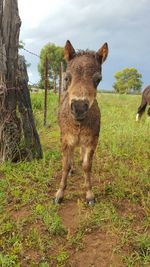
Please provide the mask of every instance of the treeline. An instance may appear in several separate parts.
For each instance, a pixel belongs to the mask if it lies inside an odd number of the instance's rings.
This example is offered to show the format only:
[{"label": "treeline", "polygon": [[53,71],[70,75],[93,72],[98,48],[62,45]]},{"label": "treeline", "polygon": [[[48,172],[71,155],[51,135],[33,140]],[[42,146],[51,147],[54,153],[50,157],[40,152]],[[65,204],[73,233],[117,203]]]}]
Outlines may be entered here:
[{"label": "treeline", "polygon": [[[46,56],[48,59],[48,73],[49,79],[48,81],[49,89],[54,89],[52,90],[57,91],[59,81],[60,67],[61,62],[62,62],[64,67],[65,72],[66,64],[64,60],[63,47],[57,46],[53,43],[49,43],[43,47],[40,54],[40,61],[38,66],[38,70],[40,75],[40,80],[38,85],[40,88],[44,88],[45,80],[45,68]],[[106,92],[113,93],[130,94],[137,94],[141,92],[143,82],[142,79],[142,74],[139,73],[137,69],[133,68],[134,67],[130,68],[127,67],[122,70],[119,71],[114,74],[115,81],[113,85],[112,86],[113,90],[105,91],[102,92]]]},{"label": "treeline", "polygon": [[49,43],[43,47],[40,54],[40,61],[38,66],[38,70],[40,75],[40,79],[39,86],[40,88],[44,88],[45,82],[45,68],[46,56],[48,60],[48,74],[49,78],[48,83],[49,89],[54,89],[52,90],[56,91],[58,86],[59,80],[60,69],[61,61],[63,64],[65,70],[66,64],[66,63],[64,59],[63,48],[55,45],[56,44],[50,43]]},{"label": "treeline", "polygon": [[[117,93],[114,89],[110,90],[108,90],[98,89],[97,93],[101,93],[110,94],[116,94]],[[141,92],[135,92],[137,91],[133,92],[127,92],[129,93],[124,92],[124,94],[135,95],[141,95]],[[118,93],[119,95],[119,92]],[[123,94],[123,93],[122,92],[122,94]]]}]

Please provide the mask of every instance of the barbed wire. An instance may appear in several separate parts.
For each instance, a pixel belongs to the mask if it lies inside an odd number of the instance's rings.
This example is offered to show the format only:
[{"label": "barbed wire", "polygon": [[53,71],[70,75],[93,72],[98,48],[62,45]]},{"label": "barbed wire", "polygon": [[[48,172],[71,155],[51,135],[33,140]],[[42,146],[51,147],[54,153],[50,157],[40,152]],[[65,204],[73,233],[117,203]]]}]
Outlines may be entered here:
[{"label": "barbed wire", "polygon": [[31,82],[29,79],[28,83],[31,85],[35,85],[37,83]]},{"label": "barbed wire", "polygon": [[39,58],[41,58],[39,55],[27,49],[22,47],[23,48],[19,48],[22,49],[30,54],[31,54]]},{"label": "barbed wire", "polygon": [[[18,48],[23,50],[28,53],[39,58],[41,58],[41,56],[35,53],[34,52],[27,49],[23,47],[20,48],[19,46]],[[11,57],[7,57],[6,53],[5,55],[1,50],[0,53],[0,54],[6,58],[4,59],[7,59]]]},{"label": "barbed wire", "polygon": [[[42,58],[40,56],[32,51],[29,50],[23,47],[20,48],[21,47],[17,47],[23,50],[28,53],[39,58]],[[1,51],[0,50],[0,54],[7,60],[9,60],[7,59],[11,57],[9,57]],[[7,90],[16,90],[19,88],[15,87],[8,87]],[[29,80],[28,83],[32,84],[30,85],[35,85],[35,83],[34,83]]]},{"label": "barbed wire", "polygon": [[[30,51],[30,50],[23,47],[18,47],[18,48],[23,50],[28,53],[39,58],[41,58],[41,56],[32,51]],[[9,58],[11,57],[9,57],[1,51],[0,50],[0,54],[7,60]],[[14,87],[8,87],[7,90],[17,90],[20,88]],[[35,85],[36,83],[29,80],[28,83],[28,84]]]}]

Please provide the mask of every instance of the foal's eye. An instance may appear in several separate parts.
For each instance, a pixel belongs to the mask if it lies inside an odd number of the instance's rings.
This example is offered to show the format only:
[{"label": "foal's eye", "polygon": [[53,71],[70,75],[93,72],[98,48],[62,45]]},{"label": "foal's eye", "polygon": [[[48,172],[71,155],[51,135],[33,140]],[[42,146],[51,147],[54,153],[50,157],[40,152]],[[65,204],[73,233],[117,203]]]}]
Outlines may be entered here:
[{"label": "foal's eye", "polygon": [[69,81],[69,77],[66,76],[64,79],[66,83],[67,82]]},{"label": "foal's eye", "polygon": [[71,79],[71,74],[70,73],[66,73],[64,78],[65,82],[69,82]]},{"label": "foal's eye", "polygon": [[98,86],[98,85],[101,80],[99,77],[95,82],[96,86]]},{"label": "foal's eye", "polygon": [[93,77],[94,86],[97,87],[99,83],[102,79],[102,78],[101,74],[97,73],[99,74],[96,73]]},{"label": "foal's eye", "polygon": [[71,79],[71,74],[70,73],[66,73],[64,77],[64,85],[63,83],[64,90],[67,90],[69,83],[70,85]]}]

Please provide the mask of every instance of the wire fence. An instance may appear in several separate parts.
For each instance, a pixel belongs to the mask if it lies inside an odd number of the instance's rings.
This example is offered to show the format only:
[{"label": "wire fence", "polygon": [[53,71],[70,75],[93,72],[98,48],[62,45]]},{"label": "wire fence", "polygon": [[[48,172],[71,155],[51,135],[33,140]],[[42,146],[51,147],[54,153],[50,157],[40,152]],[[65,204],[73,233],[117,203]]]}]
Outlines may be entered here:
[{"label": "wire fence", "polygon": [[[41,58],[41,56],[35,53],[34,52],[27,49],[23,47],[20,48],[18,45],[18,49],[24,50],[26,52],[30,54],[39,58]],[[6,61],[8,58],[11,58],[11,57],[8,57],[6,53],[3,53],[1,50],[0,53],[4,58],[5,56]]]},{"label": "wire fence", "polygon": [[[30,51],[30,50],[23,47],[19,47],[18,45],[18,49],[23,50],[29,54],[38,58],[41,59],[41,56],[38,54],[32,51]],[[5,64],[8,60],[9,59],[13,59],[6,54],[8,53],[2,53],[4,52],[0,51],[0,55],[5,58]],[[28,83],[32,85],[35,85],[35,82],[29,80]],[[62,66],[62,62],[60,65],[60,76],[62,76],[61,70],[63,67]],[[44,74],[44,80],[46,78]],[[2,60],[3,62],[3,57]],[[1,79],[0,81],[1,83]],[[62,84],[61,82],[60,84]],[[13,87],[12,89],[14,89]],[[49,77],[49,74],[48,75]]]},{"label": "wire fence", "polygon": [[22,49],[28,53],[39,58],[41,58],[41,56],[25,48],[19,48]]},{"label": "wire fence", "polygon": [[[5,75],[3,75],[0,71],[0,99],[3,100],[3,104],[1,106],[4,110],[4,104],[5,98],[7,94],[10,90],[21,90],[20,85],[18,85],[18,82],[19,74],[16,75],[16,81],[14,81],[13,85],[16,84],[13,87],[11,82],[10,84],[9,82],[4,80]],[[45,97],[44,98],[44,126],[48,125],[47,124],[47,115],[48,101],[47,101],[49,85],[48,80],[49,82],[49,73],[50,61],[49,63],[47,56],[45,60],[45,64],[44,69],[45,67],[44,75],[45,85],[44,90],[45,88],[44,93]],[[63,64],[61,61],[60,65],[59,80],[58,94],[59,92],[59,100],[60,102],[60,97],[62,93],[63,89]],[[26,52],[31,55],[40,59],[41,57],[41,56],[34,52],[27,49],[23,47],[19,47],[17,48],[23,50]],[[0,50],[0,54],[2,55],[2,63],[4,60],[4,64],[7,64],[7,62],[10,58],[8,54],[1,51]],[[28,80],[28,85],[35,87],[35,82]],[[55,91],[56,94],[56,88],[54,91]],[[56,84],[55,85],[56,87]]]},{"label": "wire fence", "polygon": [[[2,78],[2,75],[0,75],[0,85],[2,89],[2,87],[4,88],[7,90],[17,90],[17,87],[15,87],[9,86],[9,83],[8,85],[6,81],[6,86],[4,87],[4,82]],[[39,54],[38,56],[38,54],[33,52],[34,51],[30,51],[30,50],[23,47],[20,48],[18,45],[18,49],[19,49],[23,50],[31,55],[35,56],[36,57],[41,58]],[[7,57],[7,53],[2,53],[4,52],[0,51],[0,55],[2,56],[2,63],[3,61],[3,57],[6,64],[7,61],[9,61],[7,60],[12,58],[8,56]],[[33,82],[29,80],[28,83],[31,85],[35,85],[35,82]]]}]

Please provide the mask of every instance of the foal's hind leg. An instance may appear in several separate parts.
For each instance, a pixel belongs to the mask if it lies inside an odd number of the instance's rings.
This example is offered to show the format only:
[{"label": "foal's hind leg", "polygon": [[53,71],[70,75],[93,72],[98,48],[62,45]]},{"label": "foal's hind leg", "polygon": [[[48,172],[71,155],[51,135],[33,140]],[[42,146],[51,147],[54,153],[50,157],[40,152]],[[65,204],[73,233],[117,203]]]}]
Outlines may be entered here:
[{"label": "foal's hind leg", "polygon": [[59,188],[57,192],[56,191],[55,199],[55,203],[61,203],[63,199],[64,195],[64,190],[66,189],[67,183],[67,179],[69,172],[71,169],[72,160],[73,154],[73,148],[67,145],[66,145],[64,146],[63,147],[63,155],[62,166],[63,164],[62,171],[62,176]]},{"label": "foal's hind leg", "polygon": [[85,178],[85,183],[87,192],[86,193],[86,199],[89,204],[91,204],[91,205],[95,203],[95,200],[94,195],[92,191],[91,173],[92,165],[93,155],[94,153],[94,149],[90,147],[84,147],[83,162],[83,164],[82,162]]},{"label": "foal's hind leg", "polygon": [[150,106],[147,111],[147,114],[150,119]]},{"label": "foal's hind leg", "polygon": [[141,105],[139,106],[136,117],[136,121],[140,121],[139,120],[144,112],[146,108],[147,104],[146,99],[145,101],[144,97],[142,97]]},{"label": "foal's hind leg", "polygon": [[70,156],[71,157],[70,160],[70,166],[71,164],[70,170],[68,174],[68,176],[72,176],[74,173],[74,169],[75,171],[74,166],[73,155],[73,151]]}]

